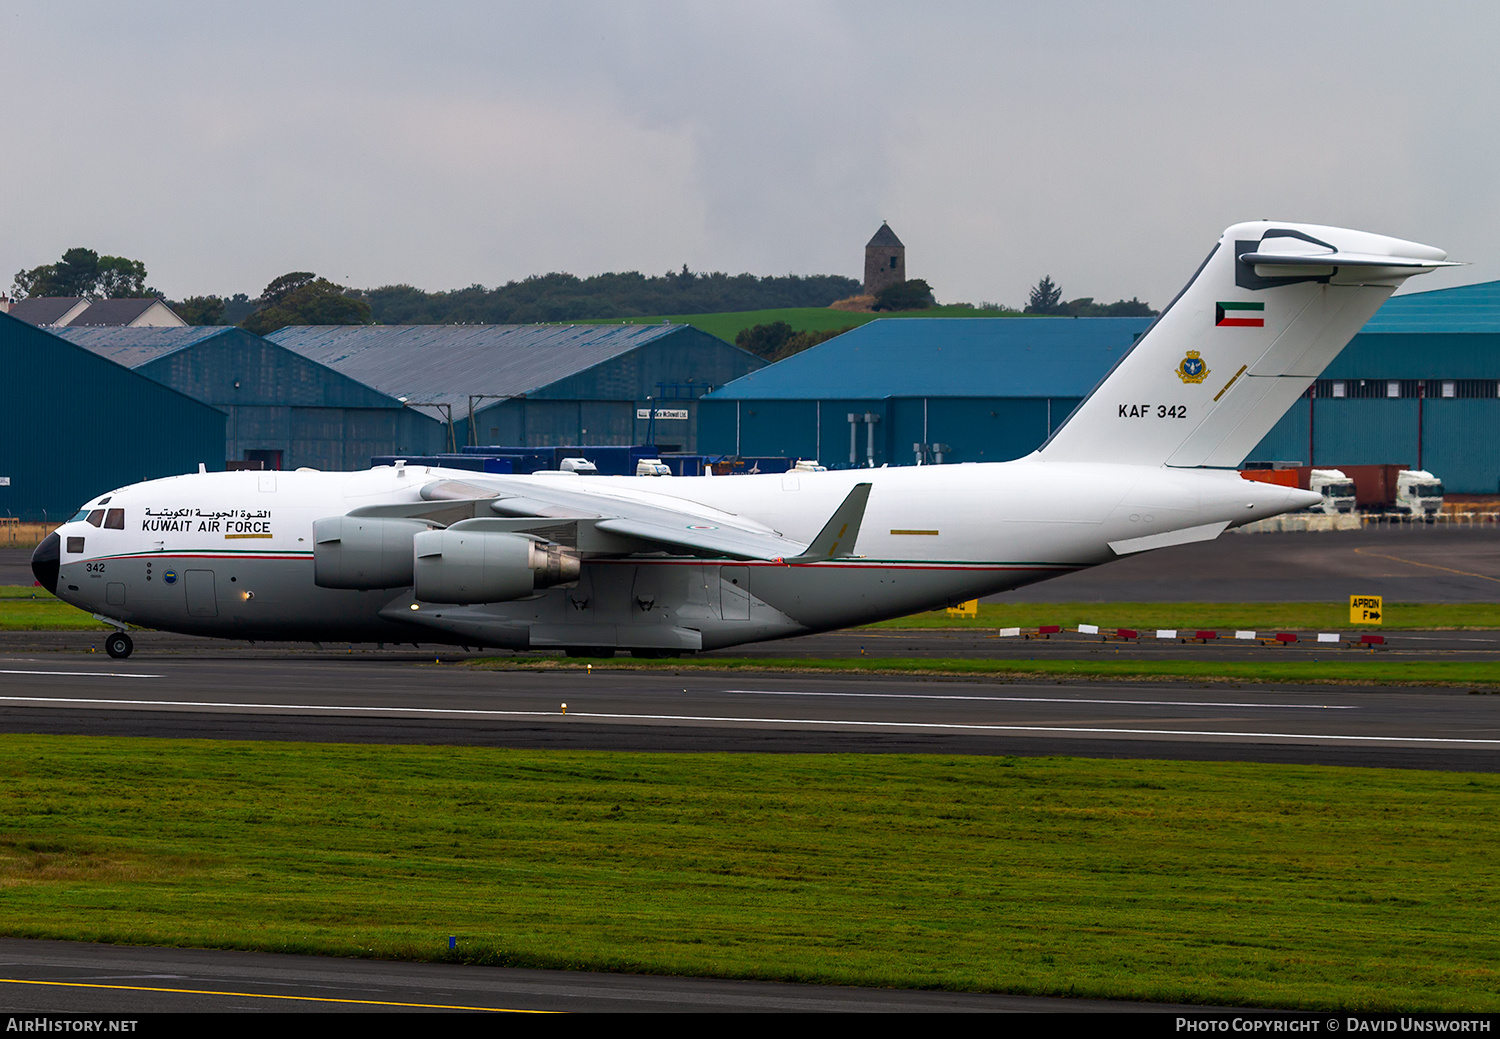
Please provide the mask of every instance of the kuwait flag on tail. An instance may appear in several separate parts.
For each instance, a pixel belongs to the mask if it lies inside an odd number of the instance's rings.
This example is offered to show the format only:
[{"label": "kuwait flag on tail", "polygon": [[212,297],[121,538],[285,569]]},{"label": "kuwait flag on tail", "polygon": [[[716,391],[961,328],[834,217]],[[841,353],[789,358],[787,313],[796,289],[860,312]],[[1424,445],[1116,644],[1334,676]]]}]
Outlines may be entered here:
[{"label": "kuwait flag on tail", "polygon": [[1225,301],[1216,303],[1216,327],[1264,327],[1263,313],[1266,305],[1262,302],[1234,302]]}]

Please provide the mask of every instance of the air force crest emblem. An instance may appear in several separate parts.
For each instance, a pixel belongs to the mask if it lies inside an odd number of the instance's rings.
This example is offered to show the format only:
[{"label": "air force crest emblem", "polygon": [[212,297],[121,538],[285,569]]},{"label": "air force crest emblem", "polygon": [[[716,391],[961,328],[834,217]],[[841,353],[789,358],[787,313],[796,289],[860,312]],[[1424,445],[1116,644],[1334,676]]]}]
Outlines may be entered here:
[{"label": "air force crest emblem", "polygon": [[1184,358],[1177,367],[1176,372],[1182,382],[1195,384],[1202,383],[1209,374],[1210,370],[1200,356],[1199,350],[1188,350]]}]

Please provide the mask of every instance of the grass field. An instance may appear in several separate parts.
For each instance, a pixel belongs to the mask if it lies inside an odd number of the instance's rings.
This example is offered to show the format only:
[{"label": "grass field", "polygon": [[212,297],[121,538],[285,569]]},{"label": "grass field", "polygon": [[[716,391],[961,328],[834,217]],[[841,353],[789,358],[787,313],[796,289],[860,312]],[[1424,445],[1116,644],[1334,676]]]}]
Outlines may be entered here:
[{"label": "grass field", "polygon": [[881,318],[938,317],[991,317],[1020,316],[1003,312],[979,310],[972,307],[940,306],[917,311],[883,312],[877,314],[843,311],[826,308],[788,308],[741,312],[687,315],[663,315],[623,319],[591,319],[575,323],[614,324],[660,324],[664,321],[688,325],[731,342],[742,329],[783,320],[796,331],[821,332],[835,330]]},{"label": "grass field", "polygon": [[1172,603],[1138,602],[1032,604],[1028,603],[979,604],[977,618],[954,617],[941,610],[874,624],[871,628],[898,628],[995,629],[1009,627],[1037,627],[1048,623],[1075,629],[1081,623],[1097,624],[1102,630],[1209,629],[1224,631],[1247,629],[1259,631],[1349,631],[1488,629],[1500,628],[1500,603],[1423,604],[1417,603],[1386,603],[1383,625],[1350,625],[1347,601],[1330,603]]},{"label": "grass field", "polygon": [[1500,1010],[1499,776],[1236,764],[878,755],[672,755],[0,735],[0,930],[6,935],[502,964],[1323,1009]]},{"label": "grass field", "polygon": [[[1059,604],[981,604],[977,618],[952,617],[940,610],[869,626],[873,629],[916,629],[933,628],[990,630],[1006,627],[1036,627],[1047,623],[1075,629],[1080,622],[1097,624],[1105,630],[1124,627],[1145,631],[1159,628],[1232,630],[1236,629],[1350,632],[1347,604],[1095,603],[1063,603]],[[54,598],[41,587],[0,585],[0,630],[101,630],[105,627],[87,614]],[[1387,604],[1387,628],[1399,630],[1500,629],[1500,604]],[[1359,629],[1379,632],[1381,626]]]},{"label": "grass field", "polygon": [[477,659],[467,666],[498,670],[578,670],[583,668],[680,672],[739,671],[952,676],[980,679],[1023,680],[1034,678],[1152,680],[1203,682],[1450,686],[1488,693],[1500,689],[1500,662],[1402,661],[1369,655],[1360,650],[1331,648],[1320,658],[1290,661],[1274,659],[1280,649],[1268,649],[1264,657],[1254,661],[1122,660],[1085,660],[858,657],[849,659],[704,657],[669,660],[604,659],[591,662],[557,656],[515,656]]},{"label": "grass field", "polygon": [[93,619],[91,615],[57,599],[42,588],[25,586],[0,586],[0,631],[89,630],[107,630],[107,626]]}]

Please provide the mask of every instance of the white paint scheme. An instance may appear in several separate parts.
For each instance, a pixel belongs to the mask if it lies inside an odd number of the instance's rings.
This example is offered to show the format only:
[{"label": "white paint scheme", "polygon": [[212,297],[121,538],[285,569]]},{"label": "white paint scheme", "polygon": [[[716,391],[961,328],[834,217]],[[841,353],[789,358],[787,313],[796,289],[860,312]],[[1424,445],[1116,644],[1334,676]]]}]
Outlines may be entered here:
[{"label": "white paint scheme", "polygon": [[[1256,223],[1231,227],[1193,281],[1049,442],[1031,456],[1011,462],[718,477],[497,476],[400,464],[358,473],[202,473],[125,487],[86,507],[124,510],[124,530],[73,520],[57,531],[55,584],[60,598],[118,622],[231,637],[342,639],[681,652],[848,626],[972,599],[1138,552],[1213,538],[1227,528],[1322,502],[1318,493],[1240,479],[1236,466],[1404,277],[1444,265],[1443,252],[1413,243],[1321,226]],[[525,538],[527,531],[582,558],[576,581],[498,603],[432,603],[389,583],[405,559],[382,544],[412,536],[420,547],[415,588],[446,559],[490,559],[477,541]],[[343,556],[354,583],[314,584],[314,546]],[[364,587],[354,544],[373,536],[384,587]],[[1217,324],[1216,307],[1251,306],[1263,325]],[[430,588],[512,587],[509,581],[452,580],[452,570]],[[409,532],[423,523],[447,530],[443,538]],[[45,585],[46,542],[33,560]]]},{"label": "white paint scheme", "polygon": [[1395,504],[1395,510],[1416,517],[1435,515],[1442,508],[1443,492],[1441,481],[1431,472],[1423,470],[1399,470],[1397,476],[1397,494]]},{"label": "white paint scheme", "polygon": [[1357,499],[1353,482],[1345,473],[1337,469],[1324,469],[1312,468],[1309,474],[1309,489],[1322,495],[1322,503],[1313,509],[1332,516],[1341,513],[1352,513],[1356,511]]}]

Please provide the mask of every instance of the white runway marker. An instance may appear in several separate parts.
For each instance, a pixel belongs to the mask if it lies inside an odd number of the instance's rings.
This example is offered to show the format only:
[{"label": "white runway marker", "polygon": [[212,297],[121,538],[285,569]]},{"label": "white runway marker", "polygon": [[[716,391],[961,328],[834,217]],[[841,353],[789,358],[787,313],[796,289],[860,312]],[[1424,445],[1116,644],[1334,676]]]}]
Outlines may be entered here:
[{"label": "white runway marker", "polygon": [[133,673],[56,671],[8,669],[0,669],[0,674],[30,675],[39,676],[92,677],[135,678],[162,678],[162,675]]},{"label": "white runway marker", "polygon": [[[842,719],[816,719],[609,713],[572,711],[568,718],[590,718],[637,722],[652,722],[804,726],[808,727],[963,732],[1021,733],[1026,732],[1066,735],[1213,737],[1236,739],[1496,746],[1500,748],[1500,739],[1355,735],[1351,734],[1262,732],[1226,730],[1166,729],[1039,725],[1008,725],[973,723],[936,723]],[[90,704],[107,707],[187,707],[250,710],[273,713],[299,711],[323,713],[524,718],[546,720],[558,718],[553,711],[510,711],[315,705],[288,705],[195,701],[146,701],[78,698],[0,697],[0,702],[67,705]]]},{"label": "white runway marker", "polygon": [[1096,704],[1142,706],[1251,708],[1333,710],[1359,710],[1357,705],[1348,705],[1156,700],[1102,699],[1057,697],[981,696],[954,694],[851,693],[845,692],[755,690],[745,689],[728,689],[726,693],[773,696],[838,697],[969,701],[980,702],[1022,702],[1074,704]]}]

